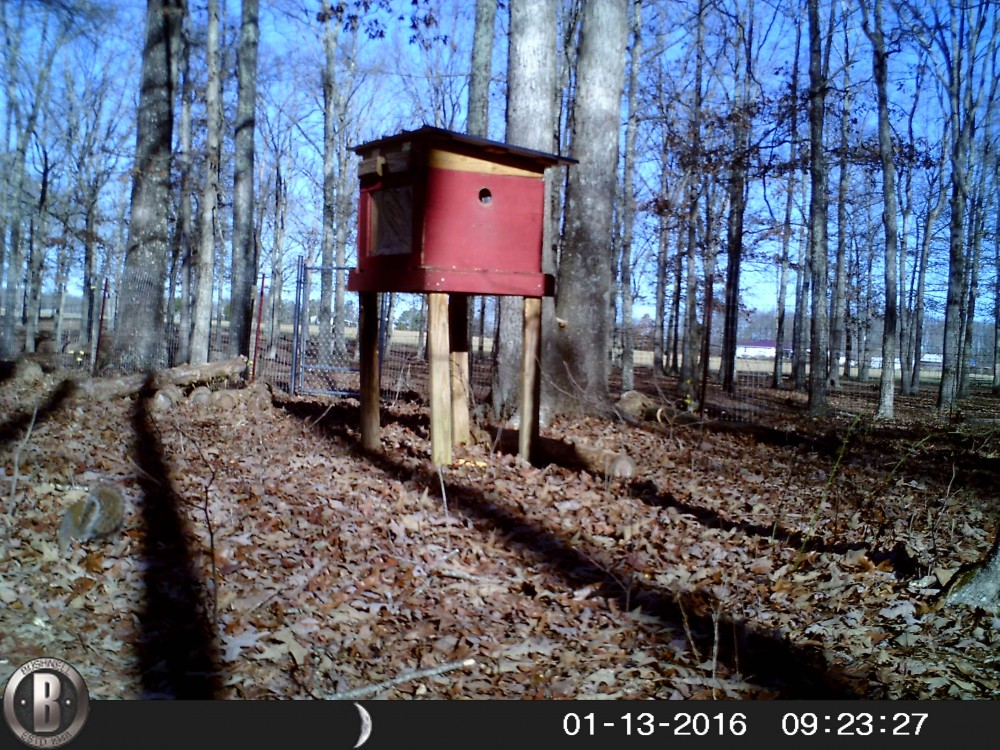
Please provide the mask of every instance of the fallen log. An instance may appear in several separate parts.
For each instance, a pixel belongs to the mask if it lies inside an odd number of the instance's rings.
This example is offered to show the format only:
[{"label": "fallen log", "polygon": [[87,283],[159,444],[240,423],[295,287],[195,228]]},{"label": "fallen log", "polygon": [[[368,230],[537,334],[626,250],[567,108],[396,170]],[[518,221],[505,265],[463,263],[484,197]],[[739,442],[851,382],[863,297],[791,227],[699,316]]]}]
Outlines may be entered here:
[{"label": "fallen log", "polygon": [[[247,368],[247,359],[241,356],[233,359],[218,361],[196,366],[183,365],[154,372],[150,384],[155,391],[168,385],[183,386],[197,385],[241,375]],[[145,384],[149,376],[145,373],[111,378],[92,378],[75,381],[75,397],[86,398],[102,401],[136,395]]]},{"label": "fallen log", "polygon": [[[632,462],[625,454],[563,439],[539,436],[534,443],[532,451],[532,463],[538,466],[553,464],[575,471],[585,471],[595,476],[604,476],[612,474],[619,478],[625,474],[624,461]],[[519,433],[517,429],[503,428],[488,425],[487,430],[496,448],[503,453],[517,454],[519,447]],[[630,469],[634,470],[634,463]]]}]

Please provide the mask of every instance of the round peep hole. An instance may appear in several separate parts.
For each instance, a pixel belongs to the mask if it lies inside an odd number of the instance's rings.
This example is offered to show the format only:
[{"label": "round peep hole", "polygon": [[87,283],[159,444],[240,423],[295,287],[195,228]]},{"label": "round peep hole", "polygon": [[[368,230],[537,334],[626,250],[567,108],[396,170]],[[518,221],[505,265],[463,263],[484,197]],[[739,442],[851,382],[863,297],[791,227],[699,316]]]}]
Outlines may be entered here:
[{"label": "round peep hole", "polygon": [[478,197],[481,204],[486,205],[490,204],[492,200],[492,195],[490,189],[484,188],[479,191]]}]

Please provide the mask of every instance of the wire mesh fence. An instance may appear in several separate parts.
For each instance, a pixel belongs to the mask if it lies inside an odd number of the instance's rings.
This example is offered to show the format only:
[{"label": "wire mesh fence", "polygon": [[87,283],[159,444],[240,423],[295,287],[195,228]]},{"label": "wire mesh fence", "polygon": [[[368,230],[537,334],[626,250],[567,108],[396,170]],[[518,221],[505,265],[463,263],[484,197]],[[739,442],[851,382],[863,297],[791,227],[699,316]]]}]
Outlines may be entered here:
[{"label": "wire mesh fence", "polygon": [[[263,277],[255,295],[250,345],[250,376],[288,394],[323,394],[349,396],[360,390],[357,323],[358,301],[356,294],[344,292],[339,321],[331,321],[322,310],[320,275],[324,269],[316,267],[297,281],[296,300],[282,299]],[[113,365],[112,346],[142,346],[146,330],[120,297],[105,290],[96,296],[90,313],[79,299],[44,297],[36,324],[27,326],[23,310],[13,308],[10,321],[0,308],[0,327],[11,325],[14,356],[30,351],[45,367],[75,370],[83,374],[114,375],[126,371],[120,364]],[[698,373],[705,378],[703,403],[695,404],[716,419],[755,422],[774,417],[783,410],[804,408],[808,402],[807,366],[796,375],[790,351],[778,352],[770,341],[748,341],[738,344],[732,390],[720,386],[721,346],[715,335],[707,353],[699,354]],[[426,398],[428,391],[425,301],[421,294],[380,295],[380,329],[379,352],[381,392],[383,399]],[[840,376],[828,393],[831,410],[846,415],[876,412],[882,363],[874,354],[863,362],[839,363]],[[476,305],[470,343],[471,404],[483,404],[488,398],[494,375],[492,305]],[[664,403],[675,403],[681,388],[667,354],[661,367],[655,366],[651,335],[637,335],[633,355],[635,388]],[[921,379],[905,392],[896,369],[896,412],[904,418],[926,418],[934,413],[941,363],[929,360],[922,365]],[[179,307],[167,303],[161,317],[164,334],[158,337],[158,361],[163,367],[181,363],[184,332]],[[990,367],[970,366],[969,383],[960,408],[967,414],[993,412],[993,373]],[[209,339],[209,362],[230,358],[228,306],[217,299],[213,309]],[[622,393],[621,349],[613,349],[610,388],[613,398]],[[780,374],[774,374],[776,356],[783,358]],[[151,286],[138,296],[155,296]]]}]

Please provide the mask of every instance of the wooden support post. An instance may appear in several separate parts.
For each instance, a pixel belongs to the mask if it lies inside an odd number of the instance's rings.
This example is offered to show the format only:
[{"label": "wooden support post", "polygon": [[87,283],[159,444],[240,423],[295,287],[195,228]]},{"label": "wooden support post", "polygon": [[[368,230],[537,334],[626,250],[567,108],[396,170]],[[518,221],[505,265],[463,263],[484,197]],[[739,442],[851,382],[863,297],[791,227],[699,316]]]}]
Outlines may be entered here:
[{"label": "wooden support post", "polygon": [[381,448],[380,431],[378,339],[379,317],[377,292],[360,292],[359,340],[360,390],[360,427],[362,447],[366,450],[377,450]]},{"label": "wooden support post", "polygon": [[469,442],[471,436],[469,422],[469,396],[470,392],[469,371],[469,351],[468,318],[469,298],[467,294],[451,293],[449,298],[450,377],[451,399],[451,419],[452,439],[454,445],[463,445]]},{"label": "wooden support post", "polygon": [[451,401],[450,363],[449,354],[448,296],[445,292],[428,293],[428,350],[430,382],[430,414],[432,462],[437,466],[450,465],[452,456]]},{"label": "wooden support post", "polygon": [[531,459],[533,445],[537,443],[539,433],[540,387],[540,378],[539,365],[541,353],[541,318],[542,300],[538,298],[526,297],[524,303],[522,350],[521,394],[519,441],[519,455],[527,460]]}]

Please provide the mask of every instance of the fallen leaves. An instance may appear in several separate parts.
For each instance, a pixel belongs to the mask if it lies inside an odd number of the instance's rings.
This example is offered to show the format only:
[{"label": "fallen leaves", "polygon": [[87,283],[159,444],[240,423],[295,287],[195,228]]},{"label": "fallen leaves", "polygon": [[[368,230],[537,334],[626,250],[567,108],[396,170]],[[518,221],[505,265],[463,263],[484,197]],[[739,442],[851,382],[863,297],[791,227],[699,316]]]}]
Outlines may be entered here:
[{"label": "fallen leaves", "polygon": [[[361,455],[354,432],[355,407],[288,399],[277,409],[258,409],[238,398],[232,408],[208,410],[186,400],[154,417],[205,597],[213,604],[225,696],[237,698],[323,697],[472,656],[475,667],[381,687],[378,697],[517,698],[762,698],[787,696],[788,685],[831,686],[867,698],[997,697],[1000,691],[994,656],[1000,623],[924,606],[958,564],[977,557],[990,543],[989,498],[929,472],[928,456],[897,448],[893,455],[914,455],[905,466],[852,452],[836,472],[836,456],[759,443],[745,436],[686,432],[683,440],[599,420],[556,421],[552,433],[635,458],[634,474],[606,485],[604,478],[555,466],[536,467],[478,446],[464,448],[441,476],[427,462],[426,414],[421,405],[402,403],[386,414],[381,455]],[[82,666],[95,697],[138,697],[136,614],[143,605],[141,540],[157,531],[142,526],[129,401],[77,403],[40,421],[20,455],[20,488],[0,570],[0,649],[14,657],[45,652]],[[121,538],[75,547],[64,560],[52,543],[60,510],[72,499],[72,487],[110,480],[124,487],[138,506]],[[902,542],[920,574],[900,578],[892,548]]]}]

